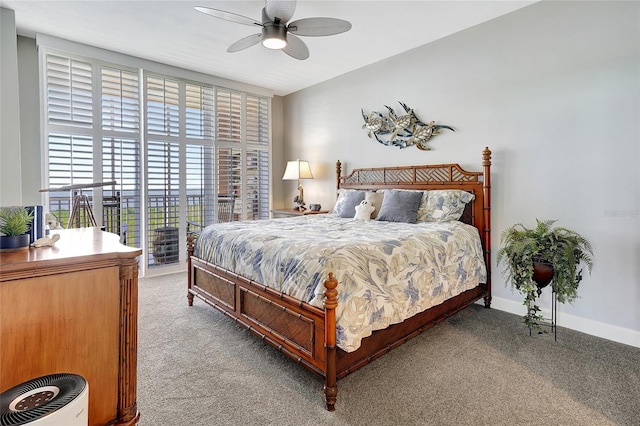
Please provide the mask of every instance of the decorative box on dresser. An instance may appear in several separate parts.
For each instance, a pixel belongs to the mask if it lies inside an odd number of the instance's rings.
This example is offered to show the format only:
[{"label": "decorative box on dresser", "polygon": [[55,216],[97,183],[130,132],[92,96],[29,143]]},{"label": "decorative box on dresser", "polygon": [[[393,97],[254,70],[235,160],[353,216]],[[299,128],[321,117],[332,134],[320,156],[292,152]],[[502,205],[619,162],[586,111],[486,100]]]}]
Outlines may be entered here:
[{"label": "decorative box on dresser", "polygon": [[55,373],[74,373],[83,376],[89,384],[89,425],[135,425],[139,418],[136,397],[138,291],[138,266],[136,257],[142,253],[140,249],[128,247],[119,243],[119,236],[93,228],[82,228],[56,231],[60,236],[54,247],[29,248],[0,252],[0,392],[37,377]]}]

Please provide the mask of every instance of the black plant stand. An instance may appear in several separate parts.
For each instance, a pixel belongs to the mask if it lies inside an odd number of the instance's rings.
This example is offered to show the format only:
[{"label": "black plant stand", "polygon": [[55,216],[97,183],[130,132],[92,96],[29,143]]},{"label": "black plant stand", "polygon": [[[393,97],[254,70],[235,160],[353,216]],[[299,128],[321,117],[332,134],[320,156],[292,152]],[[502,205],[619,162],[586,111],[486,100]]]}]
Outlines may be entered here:
[{"label": "black plant stand", "polygon": [[[537,326],[541,326],[550,327],[551,332],[554,333],[554,341],[558,342],[557,341],[557,296],[555,291],[552,291],[551,314],[551,318],[542,318],[542,322],[536,324]],[[532,334],[532,327],[533,326],[529,325],[529,331],[530,337]]]}]

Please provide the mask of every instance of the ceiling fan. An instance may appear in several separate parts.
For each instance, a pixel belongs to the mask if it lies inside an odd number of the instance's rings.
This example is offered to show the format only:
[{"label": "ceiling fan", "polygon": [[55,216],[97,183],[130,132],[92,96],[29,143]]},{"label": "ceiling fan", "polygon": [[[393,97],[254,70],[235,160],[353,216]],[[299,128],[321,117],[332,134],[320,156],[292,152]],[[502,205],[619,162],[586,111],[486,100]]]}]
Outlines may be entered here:
[{"label": "ceiling fan", "polygon": [[255,27],[261,27],[261,33],[250,35],[235,42],[226,50],[230,52],[236,52],[252,46],[260,42],[269,49],[280,49],[295,59],[304,60],[309,57],[309,51],[307,45],[297,36],[327,36],[342,33],[351,29],[351,23],[340,19],[324,17],[317,17],[300,19],[286,24],[295,12],[296,0],[265,0],[265,5],[263,9],[261,22],[245,16],[222,10],[199,6],[195,7],[196,10],[214,17],[228,21]]}]

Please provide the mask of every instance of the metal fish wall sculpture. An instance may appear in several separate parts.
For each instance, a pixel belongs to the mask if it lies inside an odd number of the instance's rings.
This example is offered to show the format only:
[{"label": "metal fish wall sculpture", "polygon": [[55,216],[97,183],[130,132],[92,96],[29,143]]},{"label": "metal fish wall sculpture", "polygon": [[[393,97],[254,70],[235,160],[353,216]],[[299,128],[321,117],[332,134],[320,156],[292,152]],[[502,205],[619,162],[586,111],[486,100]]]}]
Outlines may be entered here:
[{"label": "metal fish wall sculpture", "polygon": [[361,127],[367,130],[367,133],[370,138],[375,138],[380,143],[386,146],[396,146],[402,149],[414,145],[421,150],[431,150],[425,144],[432,136],[439,133],[442,128],[444,128],[455,131],[452,127],[444,125],[436,125],[435,121],[431,121],[427,124],[418,119],[413,110],[403,103],[399,102],[405,113],[398,116],[392,108],[384,105],[388,112],[384,115],[377,111],[373,111],[367,115],[362,108],[361,111],[365,124]]}]

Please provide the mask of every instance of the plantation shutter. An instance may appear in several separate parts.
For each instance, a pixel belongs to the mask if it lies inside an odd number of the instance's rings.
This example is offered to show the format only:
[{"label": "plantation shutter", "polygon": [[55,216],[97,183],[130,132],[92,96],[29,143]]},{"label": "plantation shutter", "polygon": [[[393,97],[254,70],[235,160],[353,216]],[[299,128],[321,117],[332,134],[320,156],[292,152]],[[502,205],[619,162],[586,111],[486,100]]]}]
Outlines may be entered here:
[{"label": "plantation shutter", "polygon": [[218,198],[234,199],[232,216],[231,220],[242,219],[242,209],[241,196],[243,192],[242,165],[242,151],[238,148],[226,147],[224,148],[218,148],[216,159]]},{"label": "plantation shutter", "polygon": [[46,57],[47,105],[47,118],[49,124],[91,128],[93,120],[92,95],[92,66],[90,62],[60,56],[49,53]]},{"label": "plantation shutter", "polygon": [[269,144],[269,112],[267,99],[255,96],[248,95],[246,102],[246,124],[247,156],[246,183],[245,194],[247,219],[269,219],[269,152],[266,148]]},{"label": "plantation shutter", "polygon": [[148,266],[154,266],[177,263],[179,261],[180,197],[180,86],[177,80],[159,76],[147,75],[146,82],[147,140],[147,208]]},{"label": "plantation shutter", "polygon": [[269,154],[267,150],[250,149],[247,153],[246,188],[245,192],[247,219],[251,220],[264,219],[269,218]]},{"label": "plantation shutter", "polygon": [[187,83],[185,87],[186,99],[186,137],[190,139],[208,140],[212,144],[214,135],[214,88]]},{"label": "plantation shutter", "polygon": [[149,266],[154,266],[165,264],[177,263],[179,259],[179,237],[180,219],[179,204],[180,190],[179,143],[173,142],[148,141],[147,151],[147,232],[149,236],[148,247],[148,255]]},{"label": "plantation shutter", "polygon": [[[93,183],[93,139],[87,136],[58,133],[48,133],[48,162],[49,188],[57,188],[72,185]],[[49,192],[49,211],[55,215],[63,226],[67,226],[71,210],[71,193],[67,190]],[[83,194],[88,195],[93,191],[83,190]]]},{"label": "plantation shutter", "polygon": [[267,99],[253,96],[247,96],[246,109],[246,123],[247,143],[267,146],[269,142],[269,123],[268,104]]},{"label": "plantation shutter", "polygon": [[139,75],[135,72],[103,66],[101,70],[101,117],[103,134],[102,143],[102,166],[103,182],[115,181],[116,185],[102,187],[103,213],[103,223],[106,231],[121,235],[121,240],[124,244],[135,247],[141,247],[141,170]]},{"label": "plantation shutter", "polygon": [[216,142],[223,142],[240,143],[242,140],[241,128],[242,120],[242,98],[241,94],[222,89],[218,89],[216,99]]},{"label": "plantation shutter", "polygon": [[139,133],[140,128],[139,77],[137,73],[108,67],[102,67],[101,79],[102,107],[102,129],[128,133]]},{"label": "plantation shutter", "polygon": [[185,85],[186,103],[186,160],[187,220],[192,223],[188,224],[189,231],[199,230],[194,224],[204,226],[214,223],[216,210],[215,205],[214,160],[214,88],[188,83]]},{"label": "plantation shutter", "polygon": [[215,219],[215,189],[213,168],[214,166],[214,151],[213,146],[187,144],[186,151],[187,215],[187,220],[191,222],[189,227],[189,231],[195,231],[199,230],[198,226],[205,226],[214,223]]},{"label": "plantation shutter", "polygon": [[140,174],[141,157],[139,140],[120,138],[103,138],[102,150],[104,182],[115,181],[117,185],[103,187],[103,223],[106,231],[121,235],[121,242],[132,247],[141,247],[141,199]]},{"label": "plantation shutter", "polygon": [[161,135],[178,137],[179,133],[179,86],[177,81],[161,77],[147,76],[147,133],[154,135]]},{"label": "plantation shutter", "polygon": [[[92,65],[90,62],[47,53],[45,65],[46,85],[46,124],[48,188],[54,188],[71,185],[93,183],[93,136],[91,132],[93,121]],[[49,193],[49,211],[54,214],[63,225],[67,225],[71,207],[71,191],[54,191]],[[82,192],[86,195],[91,195],[92,190]]]}]

